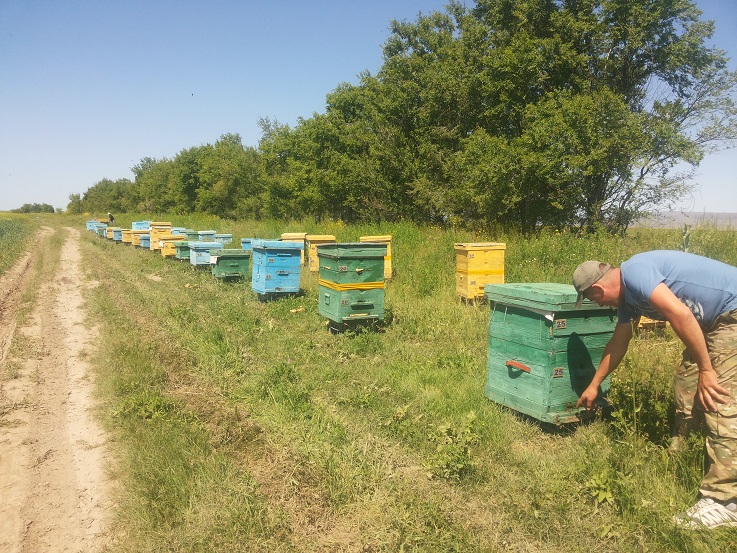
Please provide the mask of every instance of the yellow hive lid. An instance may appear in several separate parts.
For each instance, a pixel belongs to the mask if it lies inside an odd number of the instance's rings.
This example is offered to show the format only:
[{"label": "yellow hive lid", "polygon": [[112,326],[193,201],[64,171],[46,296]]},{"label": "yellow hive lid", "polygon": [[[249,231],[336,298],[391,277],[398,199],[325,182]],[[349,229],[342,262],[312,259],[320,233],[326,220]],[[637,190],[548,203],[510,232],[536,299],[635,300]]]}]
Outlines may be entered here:
[{"label": "yellow hive lid", "polygon": [[454,249],[466,251],[471,250],[502,250],[506,249],[506,243],[486,242],[480,242],[478,243],[458,243],[454,244]]},{"label": "yellow hive lid", "polygon": [[161,226],[166,227],[166,226],[171,227],[173,223],[169,222],[150,222],[149,225],[151,227],[157,226]]},{"label": "yellow hive lid", "polygon": [[387,242],[392,240],[392,235],[374,235],[372,236],[362,236],[358,239],[362,242]]},{"label": "yellow hive lid", "polygon": [[306,235],[306,239],[309,241],[313,241],[324,240],[328,241],[332,240],[333,242],[337,238],[333,235]]},{"label": "yellow hive lid", "polygon": [[293,239],[304,239],[307,235],[307,233],[297,232],[286,232],[281,234],[281,238],[284,240]]}]

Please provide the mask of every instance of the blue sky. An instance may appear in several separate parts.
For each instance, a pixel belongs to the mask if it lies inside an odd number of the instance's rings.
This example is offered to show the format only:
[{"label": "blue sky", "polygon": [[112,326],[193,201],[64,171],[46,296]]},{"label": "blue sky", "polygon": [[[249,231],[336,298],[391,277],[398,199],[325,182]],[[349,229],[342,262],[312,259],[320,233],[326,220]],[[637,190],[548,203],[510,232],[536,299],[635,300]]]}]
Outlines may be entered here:
[{"label": "blue sky", "polygon": [[[326,95],[342,82],[357,83],[361,71],[377,72],[382,62],[382,51],[391,19],[415,20],[419,12],[442,10],[447,0],[106,0],[0,0],[0,210],[14,209],[26,203],[48,203],[65,209],[70,193],[83,193],[102,178],[133,178],[130,169],[144,157],[172,157],[185,148],[214,142],[224,133],[239,133],[245,145],[256,146],[260,135],[257,120],[265,116],[292,125],[300,118],[324,111]],[[684,205],[685,210],[737,212],[737,155],[733,151],[708,156],[699,169],[700,192]],[[730,0],[697,0],[705,18],[717,20],[714,43],[737,59],[737,11]]]}]

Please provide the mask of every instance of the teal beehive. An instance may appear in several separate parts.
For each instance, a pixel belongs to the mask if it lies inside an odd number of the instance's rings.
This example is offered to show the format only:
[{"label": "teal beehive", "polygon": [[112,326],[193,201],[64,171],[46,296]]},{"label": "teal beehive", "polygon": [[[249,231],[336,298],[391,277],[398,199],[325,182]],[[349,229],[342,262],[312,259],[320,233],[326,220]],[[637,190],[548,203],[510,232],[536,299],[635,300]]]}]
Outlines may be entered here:
[{"label": "teal beehive", "polygon": [[250,267],[249,263],[251,252],[240,249],[220,249],[213,256],[212,273],[215,278],[225,280],[240,279],[250,275]]},{"label": "teal beehive", "polygon": [[[490,317],[486,393],[489,399],[544,422],[561,424],[580,421],[584,410],[575,407],[578,398],[590,383],[601,359],[605,347],[612,335],[616,324],[616,312],[586,300],[579,310],[575,308],[577,294],[573,286],[554,283],[486,284],[484,294],[490,305]],[[608,378],[602,383],[601,391],[604,396],[610,387]]]},{"label": "teal beehive", "polygon": [[263,240],[253,239],[252,244],[252,277],[251,282],[252,290],[257,293],[260,299],[276,298],[299,293],[301,261],[300,254],[304,246],[298,243],[275,240]]},{"label": "teal beehive", "polygon": [[205,266],[209,267],[211,263],[211,256],[213,251],[222,249],[223,245],[219,242],[207,241],[188,241],[188,244],[190,252],[190,264],[197,266]]},{"label": "teal beehive", "polygon": [[352,326],[364,326],[383,321],[384,317],[384,297],[385,257],[387,253],[387,245],[383,243],[360,243],[321,244],[316,248],[319,265],[319,290],[318,313],[328,319],[328,325],[331,330],[340,331]]}]

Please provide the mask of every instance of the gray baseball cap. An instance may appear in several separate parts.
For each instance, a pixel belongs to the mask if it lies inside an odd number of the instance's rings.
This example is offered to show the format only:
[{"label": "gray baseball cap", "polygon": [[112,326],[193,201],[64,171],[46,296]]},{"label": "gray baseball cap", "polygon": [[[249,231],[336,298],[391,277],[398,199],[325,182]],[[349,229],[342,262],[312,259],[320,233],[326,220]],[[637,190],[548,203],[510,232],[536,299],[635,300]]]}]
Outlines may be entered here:
[{"label": "gray baseball cap", "polygon": [[578,294],[576,304],[576,308],[580,307],[584,298],[583,293],[595,283],[611,268],[610,264],[593,261],[587,261],[579,265],[575,270],[573,274],[573,285]]}]

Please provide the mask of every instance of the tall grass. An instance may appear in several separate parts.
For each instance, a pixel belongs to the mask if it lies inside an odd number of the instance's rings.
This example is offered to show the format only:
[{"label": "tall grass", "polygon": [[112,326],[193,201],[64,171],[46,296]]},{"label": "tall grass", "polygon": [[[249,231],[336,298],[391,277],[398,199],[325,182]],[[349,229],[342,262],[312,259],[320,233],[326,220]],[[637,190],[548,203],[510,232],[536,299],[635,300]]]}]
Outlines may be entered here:
[{"label": "tall grass", "polygon": [[6,272],[20,257],[27,250],[28,242],[31,240],[33,232],[33,226],[28,217],[24,217],[7,214],[0,214],[0,275]]},{"label": "tall grass", "polygon": [[[245,282],[221,283],[206,272],[143,250],[106,241],[86,232],[83,249],[88,278],[102,284],[90,289],[90,314],[102,325],[99,366],[110,426],[121,448],[123,489],[121,523],[127,530],[110,551],[580,551],[604,548],[611,551],[727,551],[736,538],[733,530],[691,534],[675,528],[671,517],[695,499],[704,459],[697,444],[680,456],[670,457],[663,446],[664,422],[672,403],[672,375],[681,345],[669,331],[662,335],[640,333],[612,384],[616,417],[573,428],[552,430],[484,398],[489,316],[487,305],[467,305],[455,298],[453,243],[478,240],[506,242],[506,280],[568,282],[577,263],[592,258],[617,264],[633,253],[654,248],[677,248],[682,240],[680,231],[635,230],[624,238],[546,233],[531,238],[502,233],[492,236],[399,223],[373,227],[315,223],[253,222],[171,217],[173,224],[201,230],[210,228],[239,237],[278,237],[283,231],[335,234],[339,241],[355,241],[363,234],[393,234],[395,277],[387,284],[386,301],[392,320],[381,332],[331,334],[317,311],[317,275],[302,271],[302,296],[260,303]],[[737,264],[732,230],[704,236],[695,228],[691,243],[713,248],[726,261]]]}]

